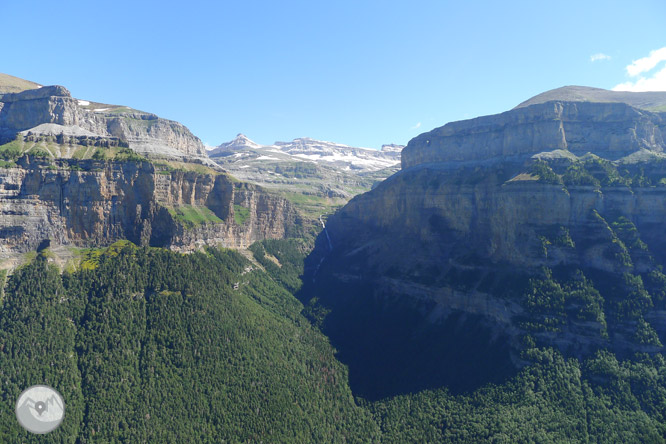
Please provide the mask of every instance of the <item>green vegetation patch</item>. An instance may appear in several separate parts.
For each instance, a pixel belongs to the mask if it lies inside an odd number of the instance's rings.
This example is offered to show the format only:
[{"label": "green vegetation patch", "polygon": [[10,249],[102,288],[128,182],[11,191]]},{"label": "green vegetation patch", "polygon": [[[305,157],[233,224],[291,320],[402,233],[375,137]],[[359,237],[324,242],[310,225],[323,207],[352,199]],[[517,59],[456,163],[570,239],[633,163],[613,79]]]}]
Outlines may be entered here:
[{"label": "green vegetation patch", "polygon": [[210,209],[204,206],[184,205],[179,205],[181,206],[167,208],[172,217],[177,221],[189,228],[193,228],[193,227],[208,223],[222,223],[223,221]]},{"label": "green vegetation patch", "polygon": [[158,174],[169,174],[172,172],[194,172],[200,174],[217,176],[223,173],[212,168],[201,164],[195,163],[166,160],[160,160],[158,161],[152,161],[153,165],[156,167]]},{"label": "green vegetation patch", "polygon": [[[296,293],[301,287],[302,282],[300,278],[304,271],[304,260],[309,249],[303,241],[296,239],[268,239],[252,244],[249,248],[256,260],[264,267],[271,277],[291,292]],[[270,259],[271,257],[276,259],[279,264]]]},{"label": "green vegetation patch", "polygon": [[246,207],[236,204],[234,204],[234,219],[236,224],[239,225],[243,225],[245,221],[249,218],[250,213],[250,209]]},{"label": "green vegetation patch", "polygon": [[532,166],[530,173],[530,175],[538,177],[538,181],[551,184],[561,184],[562,180],[545,161],[536,161]]},{"label": "green vegetation patch", "polygon": [[313,220],[318,220],[319,216],[323,214],[330,214],[345,204],[347,200],[340,198],[328,198],[326,197],[296,192],[281,192],[280,194],[297,207],[303,215]]},{"label": "green vegetation patch", "polygon": [[24,150],[24,143],[18,140],[14,140],[10,142],[0,146],[0,157],[5,160],[9,160],[13,161],[18,159],[22,154]]},{"label": "green vegetation patch", "polygon": [[82,255],[80,269],[85,270],[94,270],[99,266],[101,258],[104,256],[109,257],[117,256],[123,249],[134,246],[134,244],[126,240],[119,240],[108,247],[84,249],[81,251]]},{"label": "green vegetation patch", "polygon": [[139,162],[148,161],[145,157],[137,153],[129,148],[121,147],[123,148],[119,148],[111,160],[124,162],[128,161]]}]

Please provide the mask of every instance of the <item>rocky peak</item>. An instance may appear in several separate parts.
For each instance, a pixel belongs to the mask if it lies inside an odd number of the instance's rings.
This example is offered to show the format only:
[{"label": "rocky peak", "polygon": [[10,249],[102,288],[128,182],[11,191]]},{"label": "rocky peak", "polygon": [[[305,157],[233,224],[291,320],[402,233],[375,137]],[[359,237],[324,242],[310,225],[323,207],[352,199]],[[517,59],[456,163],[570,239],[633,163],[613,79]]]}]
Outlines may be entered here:
[{"label": "rocky peak", "polygon": [[262,148],[263,146],[253,141],[243,134],[239,133],[232,141],[223,143],[218,146],[209,152],[209,155],[213,156],[225,153],[244,150]]}]

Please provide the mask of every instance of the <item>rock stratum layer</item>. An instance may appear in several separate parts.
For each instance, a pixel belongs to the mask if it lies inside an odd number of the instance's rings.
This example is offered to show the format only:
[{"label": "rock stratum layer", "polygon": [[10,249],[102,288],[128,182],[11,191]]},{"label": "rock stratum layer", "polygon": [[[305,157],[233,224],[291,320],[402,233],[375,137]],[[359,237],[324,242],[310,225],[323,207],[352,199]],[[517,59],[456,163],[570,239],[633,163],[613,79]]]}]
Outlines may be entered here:
[{"label": "rock stratum layer", "polygon": [[15,138],[19,133],[34,140],[56,134],[84,133],[90,138],[118,140],[138,153],[149,156],[191,160],[208,163],[205,149],[201,141],[180,123],[160,118],[156,115],[118,106],[98,104],[73,98],[68,90],[61,86],[47,86],[36,89],[31,89],[16,93],[10,93],[0,96],[0,142],[5,143]]},{"label": "rock stratum layer", "polygon": [[[323,306],[323,325],[349,368],[353,387],[370,398],[443,385],[460,391],[501,379],[526,363],[521,352],[533,345],[554,347],[580,358],[605,347],[621,355],[661,351],[666,337],[666,278],[659,267],[666,265],[666,163],[663,158],[665,116],[623,103],[552,101],[524,106],[505,113],[449,124],[414,138],[402,152],[402,170],[366,194],[357,196],[328,220],[327,229],[311,258],[314,306]],[[395,369],[380,381],[374,375],[386,368]]]},{"label": "rock stratum layer", "polygon": [[238,182],[223,174],[210,175],[191,172],[166,170],[147,162],[59,161],[52,162],[25,156],[18,160],[18,166],[0,169],[0,251],[4,257],[36,249],[45,239],[52,244],[85,247],[108,245],[116,240],[127,239],[137,244],[165,247],[180,251],[192,251],[205,245],[238,248],[245,248],[255,241],[268,238],[282,238],[294,233],[299,222],[297,213],[285,199],[270,194],[256,186]]}]

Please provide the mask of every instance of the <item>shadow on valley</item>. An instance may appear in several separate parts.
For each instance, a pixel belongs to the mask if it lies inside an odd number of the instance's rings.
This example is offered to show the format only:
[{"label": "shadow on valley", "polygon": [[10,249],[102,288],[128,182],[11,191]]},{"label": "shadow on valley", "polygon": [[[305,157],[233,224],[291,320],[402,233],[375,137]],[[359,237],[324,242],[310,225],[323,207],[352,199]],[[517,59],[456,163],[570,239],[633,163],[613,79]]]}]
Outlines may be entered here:
[{"label": "shadow on valley", "polygon": [[[350,386],[354,394],[371,401],[402,394],[418,392],[427,389],[446,387],[454,394],[472,391],[489,383],[499,383],[516,374],[516,369],[511,360],[508,338],[494,329],[485,318],[454,311],[442,321],[432,322],[427,317],[435,308],[433,303],[416,302],[408,296],[388,293],[373,287],[371,277],[360,276],[358,280],[348,281],[340,277],[347,263],[331,254],[323,262],[316,249],[306,261],[306,271],[303,287],[299,295],[306,306],[305,313],[329,338],[336,349],[338,359],[348,366]],[[314,269],[317,273],[313,280]]]}]

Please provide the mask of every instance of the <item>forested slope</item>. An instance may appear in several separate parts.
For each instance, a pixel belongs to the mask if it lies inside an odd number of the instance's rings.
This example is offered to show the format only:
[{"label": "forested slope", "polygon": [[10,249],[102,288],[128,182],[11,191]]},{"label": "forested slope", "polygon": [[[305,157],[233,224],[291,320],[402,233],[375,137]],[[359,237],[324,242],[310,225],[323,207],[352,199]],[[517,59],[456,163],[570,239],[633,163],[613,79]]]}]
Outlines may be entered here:
[{"label": "forested slope", "polygon": [[181,255],[157,249],[140,249],[130,245],[122,249],[116,248],[84,264],[79,271],[61,275],[43,254],[13,275],[7,284],[0,318],[1,442],[43,442],[42,438],[23,431],[13,417],[15,401],[22,390],[33,384],[49,384],[62,393],[66,403],[66,418],[61,427],[49,436],[49,442],[339,442],[377,439],[377,428],[369,413],[356,406],[346,381],[346,369],[335,360],[327,340],[299,314],[301,304],[260,270],[249,270],[250,263],[236,252],[211,250],[206,254]]},{"label": "forested slope", "polygon": [[387,443],[432,442],[663,442],[666,434],[666,364],[661,354],[639,354],[622,361],[603,349],[587,360],[567,359],[554,349],[527,347],[522,357],[531,363],[511,379],[454,396],[446,387],[410,393],[369,402],[351,393],[346,368],[338,362],[326,338],[300,314],[303,306],[287,289],[297,293],[305,247],[296,240],[264,241],[252,248],[264,270],[235,252],[214,250],[187,255],[122,243],[88,255],[77,271],[61,273],[49,263],[48,250],[7,279],[0,316],[0,443],[44,442],[44,438],[24,432],[14,418],[14,404],[21,390],[33,384],[50,384],[62,393],[66,403],[66,416],[60,428],[48,435],[48,442],[204,442],[383,442]]}]

